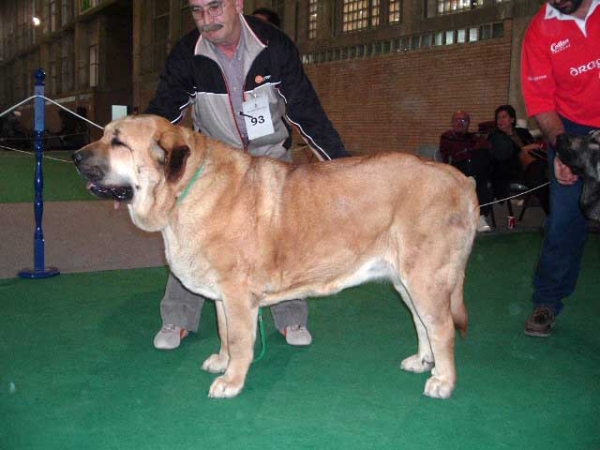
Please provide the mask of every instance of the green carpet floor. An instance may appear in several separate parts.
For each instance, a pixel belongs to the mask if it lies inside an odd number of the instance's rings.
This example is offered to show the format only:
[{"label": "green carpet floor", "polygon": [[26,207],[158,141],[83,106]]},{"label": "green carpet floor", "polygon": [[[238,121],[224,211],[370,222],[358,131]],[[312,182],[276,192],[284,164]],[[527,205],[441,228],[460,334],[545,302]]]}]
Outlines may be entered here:
[{"label": "green carpet floor", "polygon": [[[47,158],[43,158],[42,168],[43,172],[44,190],[43,195],[44,201],[58,201],[91,200],[96,199],[85,188],[85,181],[78,174],[70,159],[71,152],[64,151],[45,152]],[[36,162],[35,157],[30,154],[17,153],[2,151],[0,155],[0,203],[32,202],[34,198],[34,181]]]},{"label": "green carpet floor", "polygon": [[213,304],[205,306],[199,335],[190,336],[176,352],[162,352],[152,349],[152,339],[160,324],[158,306],[166,279],[165,268],[68,275],[45,280],[4,279],[0,286],[0,450],[134,449],[434,449],[455,450],[536,449],[585,450],[600,449],[600,335],[597,329],[600,313],[598,281],[600,238],[592,235],[586,249],[584,267],[576,294],[571,297],[552,337],[538,340],[524,336],[522,327],[529,310],[530,282],[541,239],[537,233],[478,238],[467,272],[466,298],[471,324],[466,340],[457,339],[456,354],[458,384],[453,397],[445,401],[428,399],[421,394],[427,376],[401,372],[398,362],[416,351],[416,338],[409,314],[387,284],[368,284],[310,304],[310,327],[315,340],[309,348],[292,348],[274,331],[270,314],[266,314],[268,346],[265,358],[252,366],[244,392],[232,400],[207,399],[207,390],[214,376],[198,369],[205,357],[218,348]]}]

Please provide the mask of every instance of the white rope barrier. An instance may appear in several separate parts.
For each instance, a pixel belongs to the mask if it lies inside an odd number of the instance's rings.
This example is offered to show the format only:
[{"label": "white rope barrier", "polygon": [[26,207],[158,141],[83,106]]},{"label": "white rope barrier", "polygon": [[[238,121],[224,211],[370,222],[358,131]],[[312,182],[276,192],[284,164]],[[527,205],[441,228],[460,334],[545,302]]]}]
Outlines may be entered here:
[{"label": "white rope barrier", "polygon": [[550,184],[551,183],[547,182],[545,183],[540,185],[523,192],[515,195],[494,201],[490,202],[480,205],[480,208],[486,206],[492,205],[504,202],[505,201],[511,200],[530,193],[537,190],[542,188]]},{"label": "white rope barrier", "polygon": [[105,128],[76,113],[65,107],[59,103],[47,97],[42,95],[36,94],[20,102],[1,113],[0,114],[0,118],[7,114],[11,112],[20,106],[28,102],[33,99],[40,98],[44,99],[48,102],[57,106],[63,110],[76,117],[101,130]]},{"label": "white rope barrier", "polygon": [[[0,149],[6,150],[9,151],[16,153],[23,154],[28,156],[35,157],[35,152],[31,152],[13,148],[2,145],[0,145]],[[65,163],[73,164],[74,163],[70,160],[63,159],[45,155],[41,156],[45,159],[50,160],[57,161]]]}]

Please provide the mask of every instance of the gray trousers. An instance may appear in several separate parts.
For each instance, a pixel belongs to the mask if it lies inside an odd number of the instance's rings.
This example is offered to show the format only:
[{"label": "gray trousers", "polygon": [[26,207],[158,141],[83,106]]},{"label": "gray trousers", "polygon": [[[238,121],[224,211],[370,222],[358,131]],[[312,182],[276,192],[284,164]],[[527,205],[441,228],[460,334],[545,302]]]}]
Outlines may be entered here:
[{"label": "gray trousers", "polygon": [[[160,308],[163,324],[173,324],[192,332],[197,332],[201,315],[201,311],[205,301],[204,297],[193,293],[186,289],[174,275],[170,272],[164,296],[160,304]],[[298,325],[306,327],[308,318],[308,308],[306,300],[302,299],[297,299],[279,303],[270,307],[276,328],[281,332],[288,326]]]}]

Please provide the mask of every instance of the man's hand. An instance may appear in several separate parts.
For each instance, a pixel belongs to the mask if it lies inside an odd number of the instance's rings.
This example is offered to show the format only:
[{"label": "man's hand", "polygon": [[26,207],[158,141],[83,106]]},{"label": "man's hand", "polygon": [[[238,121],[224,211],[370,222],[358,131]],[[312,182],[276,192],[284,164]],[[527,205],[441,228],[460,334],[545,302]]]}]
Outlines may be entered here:
[{"label": "man's hand", "polygon": [[573,174],[570,168],[564,164],[562,162],[557,156],[554,160],[554,169],[556,178],[559,183],[563,185],[571,185],[575,183],[578,179],[577,175]]}]

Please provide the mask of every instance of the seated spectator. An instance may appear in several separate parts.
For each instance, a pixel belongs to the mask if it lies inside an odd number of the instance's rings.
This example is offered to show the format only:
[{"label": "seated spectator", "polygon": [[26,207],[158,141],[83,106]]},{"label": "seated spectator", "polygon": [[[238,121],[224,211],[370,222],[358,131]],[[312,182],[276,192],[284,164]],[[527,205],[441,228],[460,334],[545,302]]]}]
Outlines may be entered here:
[{"label": "seated spectator", "polygon": [[[516,111],[511,105],[500,105],[495,112],[496,129],[488,136],[491,146],[491,153],[494,160],[494,166],[493,185],[496,198],[504,198],[509,196],[509,185],[511,181],[518,180],[530,188],[539,186],[548,181],[547,172],[547,158],[541,144],[537,143],[529,131],[524,128],[516,127]],[[535,194],[547,215],[549,211],[549,187],[539,188]]]},{"label": "seated spectator", "polygon": [[21,122],[21,111],[13,111],[0,118],[0,143],[9,148],[27,150],[31,150],[31,142],[29,139],[28,132]]},{"label": "seated spectator", "polygon": [[[452,130],[446,131],[441,135],[439,148],[444,162],[451,164],[467,176],[475,177],[477,194],[480,205],[486,204],[494,200],[490,186],[492,170],[492,160],[489,149],[490,145],[484,136],[469,132],[470,119],[469,114],[463,111],[456,111],[452,117]],[[487,218],[492,210],[492,205],[482,206],[478,231],[483,232],[490,231],[491,227]]]}]

